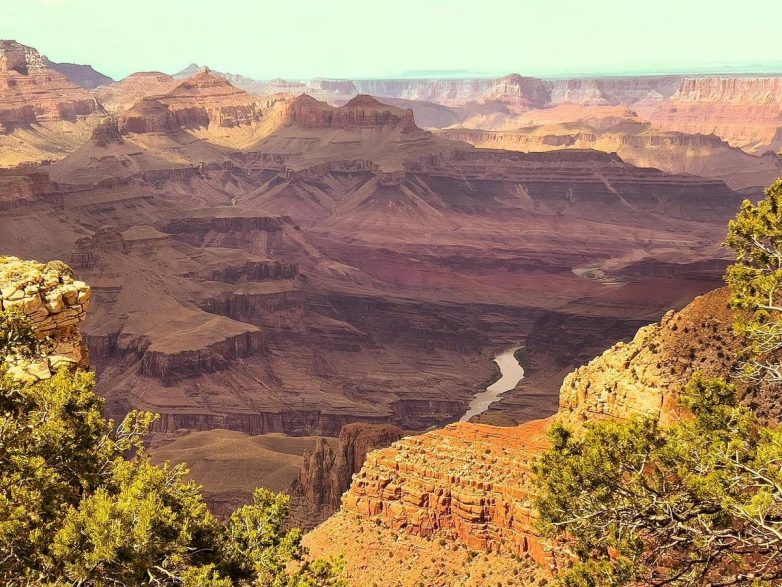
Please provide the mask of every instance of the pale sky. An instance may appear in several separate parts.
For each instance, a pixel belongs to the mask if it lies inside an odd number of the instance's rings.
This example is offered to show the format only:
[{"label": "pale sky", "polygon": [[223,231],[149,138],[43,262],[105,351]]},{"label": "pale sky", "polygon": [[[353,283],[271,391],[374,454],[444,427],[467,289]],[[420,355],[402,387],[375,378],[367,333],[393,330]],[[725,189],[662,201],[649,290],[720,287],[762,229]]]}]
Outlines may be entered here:
[{"label": "pale sky", "polygon": [[495,74],[515,73],[550,76],[575,74],[637,72],[675,72],[730,65],[782,69],[782,0],[228,0],[0,0],[0,37],[33,46],[54,61],[84,62],[117,79],[136,71],[155,70],[173,73],[193,62],[226,72],[242,74],[259,79],[329,77],[394,77],[410,70],[465,70]]}]

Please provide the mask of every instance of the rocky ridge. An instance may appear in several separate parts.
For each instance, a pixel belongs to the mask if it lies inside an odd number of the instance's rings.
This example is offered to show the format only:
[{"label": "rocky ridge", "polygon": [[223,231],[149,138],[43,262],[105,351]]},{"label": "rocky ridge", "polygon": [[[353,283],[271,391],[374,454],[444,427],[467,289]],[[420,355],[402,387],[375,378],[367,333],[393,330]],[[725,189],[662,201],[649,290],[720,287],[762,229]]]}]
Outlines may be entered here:
[{"label": "rocky ridge", "polygon": [[779,130],[782,126],[782,77],[705,77],[683,79],[679,89],[670,99],[645,114],[655,125],[665,129],[691,133],[716,134],[732,145],[751,152],[761,153],[769,149],[777,151],[782,147],[782,138]]},{"label": "rocky ridge", "polygon": [[227,128],[258,123],[262,120],[261,108],[256,99],[232,86],[225,78],[204,70],[193,77],[181,82],[163,96],[143,98],[140,102],[119,116],[119,128],[121,133],[171,132],[181,128],[191,128],[215,126]]},{"label": "rocky ridge", "polygon": [[0,41],[0,133],[6,133],[16,127],[39,123],[70,121],[101,112],[101,107],[89,93],[69,80],[66,76],[47,66],[47,60],[34,49],[13,41]]}]

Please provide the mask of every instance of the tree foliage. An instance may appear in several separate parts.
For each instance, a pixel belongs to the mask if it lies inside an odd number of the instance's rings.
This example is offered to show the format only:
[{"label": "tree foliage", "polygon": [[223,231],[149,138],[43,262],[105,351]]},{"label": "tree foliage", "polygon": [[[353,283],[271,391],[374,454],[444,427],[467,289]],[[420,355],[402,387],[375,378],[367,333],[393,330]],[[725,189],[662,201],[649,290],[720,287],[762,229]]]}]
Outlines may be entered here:
[{"label": "tree foliage", "polygon": [[[257,489],[253,503],[237,510],[226,524],[214,518],[208,511],[199,486],[186,480],[186,468],[153,465],[143,447],[143,437],[155,416],[134,411],[117,428],[102,416],[103,400],[94,394],[92,374],[60,372],[50,379],[33,384],[19,382],[8,377],[0,365],[0,585],[164,586],[227,587],[236,585],[303,587],[344,584],[337,577],[340,565],[324,561],[306,562],[300,531],[285,532],[281,526],[288,512],[288,497]],[[0,355],[33,355],[38,342],[22,318],[0,313]]]},{"label": "tree foliage", "polygon": [[666,429],[650,418],[638,418],[625,422],[595,422],[579,437],[559,425],[552,430],[553,448],[538,461],[535,469],[540,489],[537,503],[545,532],[551,537],[565,537],[577,564],[562,580],[569,586],[623,585],[634,581],[649,585],[720,585],[753,584],[782,581],[782,430],[762,426],[749,409],[737,403],[734,388],[723,381],[694,378],[684,397],[694,416]]},{"label": "tree foliage", "polygon": [[[782,428],[761,423],[754,412],[737,401],[735,387],[724,381],[695,378],[682,395],[682,402],[690,409],[691,417],[664,428],[651,419],[593,422],[579,435],[558,425],[551,432],[553,447],[535,465],[539,489],[537,500],[544,532],[562,541],[575,563],[562,580],[568,586],[622,585],[635,582],[651,585],[695,585],[782,584]],[[776,385],[782,380],[782,179],[767,189],[765,199],[756,204],[746,200],[729,228],[726,244],[736,252],[736,262],[726,271],[737,332],[744,337],[746,347],[737,351],[744,362],[741,376],[755,384]]]},{"label": "tree foliage", "polygon": [[744,358],[744,374],[756,382],[765,381],[774,383],[782,381],[782,371],[779,354],[782,349],[782,227],[782,179],[766,189],[766,198],[756,204],[746,200],[735,219],[730,222],[726,244],[736,252],[736,262],[727,271],[726,280],[731,290],[731,304],[736,311],[736,329],[738,333],[746,336],[748,344]]}]

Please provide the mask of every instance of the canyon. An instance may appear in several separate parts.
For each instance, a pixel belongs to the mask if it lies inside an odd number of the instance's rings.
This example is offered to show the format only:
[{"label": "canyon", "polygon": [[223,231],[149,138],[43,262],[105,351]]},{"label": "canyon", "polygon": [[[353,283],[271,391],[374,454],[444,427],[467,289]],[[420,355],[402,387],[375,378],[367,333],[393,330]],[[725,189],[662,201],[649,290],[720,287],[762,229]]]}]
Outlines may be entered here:
[{"label": "canyon", "polygon": [[[722,247],[726,225],[743,200],[780,175],[778,78],[658,77],[546,80],[521,75],[469,80],[327,80],[262,82],[193,65],[177,75],[141,71],[115,83],[84,66],[65,67],[16,42],[1,42],[0,47],[0,249],[5,256],[66,261],[75,276],[59,278],[69,327],[80,324],[108,415],[118,419],[134,408],[159,413],[149,447],[156,461],[186,462],[220,516],[248,500],[256,484],[291,493],[294,524],[308,529],[325,520],[307,539],[314,553],[333,553],[356,535],[402,569],[407,551],[452,556],[459,566],[424,565],[416,580],[445,585],[464,568],[479,583],[482,572],[544,580],[552,559],[536,532],[528,498],[530,460],[547,446],[546,431],[553,418],[577,425],[591,418],[675,414],[676,390],[695,368],[718,373],[732,341],[724,292],[709,293],[677,314],[695,297],[718,288],[729,259]],[[25,285],[1,296],[47,320],[60,302]],[[500,376],[494,357],[512,348],[523,375],[499,395],[479,397]],[[380,581],[376,567],[359,558],[347,560],[352,581]],[[49,373],[67,356],[78,365],[83,352],[72,331],[65,350],[49,359]]]},{"label": "canyon", "polygon": [[[666,421],[684,416],[678,403],[678,394],[696,372],[708,377],[729,375],[734,366],[735,350],[743,343],[732,331],[733,316],[725,289],[719,289],[698,298],[680,312],[669,311],[660,323],[641,328],[630,342],[620,342],[566,377],[561,389],[559,412],[544,420],[533,420],[515,427],[500,427],[462,422],[395,442],[389,447],[369,454],[367,462],[343,497],[341,511],[306,536],[305,542],[315,556],[345,554],[349,579],[354,585],[376,580],[376,570],[368,563],[379,542],[400,540],[403,544],[389,553],[400,586],[414,584],[425,573],[430,585],[482,584],[472,573],[446,567],[435,575],[425,562],[444,541],[483,553],[483,560],[502,567],[517,555],[528,563],[515,571],[517,584],[531,585],[546,584],[567,561],[558,559],[557,545],[548,543],[538,533],[531,462],[550,445],[545,433],[556,421],[576,427],[599,418],[625,419],[640,414]],[[406,550],[405,541],[416,540],[416,562],[405,570],[392,553]],[[746,389],[741,390],[744,400],[763,409],[776,409],[778,402],[769,399],[759,401]],[[341,539],[350,535],[352,543]]]}]

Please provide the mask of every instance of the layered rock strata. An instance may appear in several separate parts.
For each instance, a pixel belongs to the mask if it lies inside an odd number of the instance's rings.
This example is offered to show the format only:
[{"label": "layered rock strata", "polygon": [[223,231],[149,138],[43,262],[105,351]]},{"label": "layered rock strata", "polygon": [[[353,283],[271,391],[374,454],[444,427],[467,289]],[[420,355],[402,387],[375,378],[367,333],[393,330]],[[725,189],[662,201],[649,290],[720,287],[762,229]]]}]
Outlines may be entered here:
[{"label": "layered rock strata", "polygon": [[79,329],[79,324],[84,321],[91,299],[91,289],[84,283],[75,279],[69,267],[61,262],[55,261],[45,264],[0,256],[0,310],[21,313],[29,319],[35,335],[41,339],[42,348],[41,356],[31,359],[19,356],[8,356],[3,359],[9,366],[9,373],[16,378],[27,381],[48,379],[60,368],[88,367],[88,353]]},{"label": "layered rock strata", "polygon": [[[729,375],[735,364],[732,358],[740,343],[733,332],[727,290],[721,289],[699,297],[681,312],[669,312],[660,323],[642,328],[631,342],[618,344],[568,376],[561,387],[559,413],[554,417],[508,428],[466,423],[451,424],[443,429],[397,441],[389,447],[369,454],[366,462],[342,500],[341,523],[357,527],[361,523],[349,520],[374,520],[384,526],[408,534],[455,540],[477,550],[527,554],[543,565],[553,565],[555,559],[538,535],[532,501],[531,463],[548,445],[546,430],[555,420],[576,426],[597,418],[628,418],[641,415],[668,421],[679,415],[677,397],[696,371],[708,377]],[[312,532],[315,544],[325,539],[329,524]],[[758,401],[741,389],[747,401]]]},{"label": "layered rock strata", "polygon": [[261,105],[255,98],[231,85],[225,78],[205,70],[195,76],[182,82],[162,96],[143,98],[131,108],[118,116],[118,126],[121,133],[169,133],[183,128],[216,127],[229,128],[260,123],[263,117]]},{"label": "layered rock strata", "polygon": [[47,67],[46,60],[34,49],[13,41],[0,41],[0,133],[7,132],[16,127],[39,123],[62,121],[73,121],[78,117],[82,117],[101,112],[102,108],[89,93],[69,80],[65,75]]},{"label": "layered rock strata", "polygon": [[353,475],[360,471],[366,459],[367,454],[377,449],[386,447],[402,437],[402,430],[396,426],[384,424],[374,424],[355,423],[344,426],[340,432],[336,448],[332,449],[331,445],[319,438],[313,450],[304,451],[303,465],[296,480],[292,484],[288,491],[292,496],[297,510],[296,515],[304,527],[313,527],[335,512],[339,507],[342,495],[350,486]]},{"label": "layered rock strata", "polygon": [[420,536],[438,536],[460,541],[474,549],[531,556],[541,563],[546,562],[543,546],[534,528],[534,514],[530,498],[531,488],[529,473],[532,460],[548,445],[545,434],[547,423],[541,420],[510,428],[501,428],[483,425],[454,424],[433,432],[403,439],[390,447],[369,454],[365,465],[354,478],[350,490],[343,496],[343,510],[379,520],[386,526]]},{"label": "layered rock strata", "polygon": [[691,133],[716,134],[732,145],[753,152],[761,153],[770,148],[778,151],[782,144],[779,140],[779,130],[782,126],[782,77],[703,77],[683,79],[678,90],[671,98],[646,114],[652,122],[662,128]]}]

